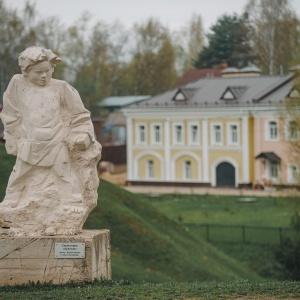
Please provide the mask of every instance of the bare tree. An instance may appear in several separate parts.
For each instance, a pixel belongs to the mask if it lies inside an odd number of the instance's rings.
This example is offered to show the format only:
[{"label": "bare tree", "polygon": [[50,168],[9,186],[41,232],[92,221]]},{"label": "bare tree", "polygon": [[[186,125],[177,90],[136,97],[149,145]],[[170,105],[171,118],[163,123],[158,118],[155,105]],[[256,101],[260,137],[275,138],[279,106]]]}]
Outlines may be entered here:
[{"label": "bare tree", "polygon": [[249,0],[246,8],[246,12],[251,23],[254,29],[253,38],[257,56],[260,64],[263,69],[271,75],[280,73],[280,72],[288,70],[289,65],[294,58],[299,48],[299,21],[288,0]]},{"label": "bare tree", "polygon": [[186,25],[177,32],[173,34],[174,43],[176,47],[176,61],[178,72],[182,73],[188,69],[191,68],[194,62],[197,58],[199,54],[202,50],[204,46],[204,32],[201,15],[193,14]]}]

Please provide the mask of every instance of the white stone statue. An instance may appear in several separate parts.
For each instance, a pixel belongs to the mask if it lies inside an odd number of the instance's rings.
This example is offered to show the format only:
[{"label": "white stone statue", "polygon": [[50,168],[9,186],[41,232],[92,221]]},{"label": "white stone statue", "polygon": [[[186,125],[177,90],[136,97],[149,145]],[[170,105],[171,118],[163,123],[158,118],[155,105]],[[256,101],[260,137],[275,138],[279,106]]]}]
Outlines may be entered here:
[{"label": "white stone statue", "polygon": [[96,167],[101,155],[101,146],[94,138],[94,131],[89,112],[84,106],[77,91],[65,81],[57,80],[52,78],[54,66],[62,60],[50,50],[39,47],[29,47],[19,55],[19,63],[22,73],[13,76],[4,94],[3,107],[1,118],[4,125],[5,146],[8,153],[16,156],[16,162],[9,179],[5,198],[0,204],[0,235],[27,236],[68,234],[67,235],[79,234],[90,211],[96,206],[97,200],[98,176]]}]

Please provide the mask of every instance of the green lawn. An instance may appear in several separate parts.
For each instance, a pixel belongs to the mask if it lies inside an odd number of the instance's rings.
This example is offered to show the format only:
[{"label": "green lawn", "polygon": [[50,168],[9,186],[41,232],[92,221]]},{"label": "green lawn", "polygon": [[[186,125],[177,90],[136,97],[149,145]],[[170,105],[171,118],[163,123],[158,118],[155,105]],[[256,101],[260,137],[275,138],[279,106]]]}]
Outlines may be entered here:
[{"label": "green lawn", "polygon": [[80,299],[123,300],[133,300],[154,299],[158,300],[185,299],[195,300],[200,299],[263,299],[267,300],[274,299],[299,299],[300,295],[300,284],[296,282],[259,282],[239,281],[221,282],[215,282],[205,283],[201,282],[185,283],[168,283],[158,284],[148,283],[138,284],[114,282],[88,284],[80,286],[72,286],[54,287],[48,286],[40,287],[36,286],[30,287],[8,288],[0,288],[0,299],[5,300],[9,300],[24,299],[28,300],[35,299],[41,300],[48,299]]},{"label": "green lawn", "polygon": [[206,223],[211,224],[234,225],[274,226],[275,227],[290,227],[291,216],[298,210],[300,210],[300,198],[278,198],[252,197],[256,201],[250,202],[245,202],[250,197],[230,196],[194,195],[183,195],[169,194],[156,197],[148,197],[149,201],[160,211],[173,220],[185,223],[190,223],[201,224]]},{"label": "green lawn", "polygon": [[[241,201],[249,199],[249,197],[229,196],[185,195],[162,195],[157,197],[148,197],[149,201],[159,210],[171,219],[185,225],[191,234],[205,238],[209,238],[210,242],[221,251],[240,261],[241,264],[254,271],[264,278],[269,278],[284,279],[285,274],[284,270],[277,261],[275,257],[275,252],[278,248],[280,243],[280,234],[284,243],[284,238],[295,236],[296,232],[292,230],[284,230],[280,233],[278,227],[291,227],[291,218],[295,212],[300,210],[300,198],[272,198],[256,197],[253,202]],[[199,226],[201,224],[219,224],[224,226],[211,226],[207,227]],[[272,227],[270,229],[262,227]]]}]

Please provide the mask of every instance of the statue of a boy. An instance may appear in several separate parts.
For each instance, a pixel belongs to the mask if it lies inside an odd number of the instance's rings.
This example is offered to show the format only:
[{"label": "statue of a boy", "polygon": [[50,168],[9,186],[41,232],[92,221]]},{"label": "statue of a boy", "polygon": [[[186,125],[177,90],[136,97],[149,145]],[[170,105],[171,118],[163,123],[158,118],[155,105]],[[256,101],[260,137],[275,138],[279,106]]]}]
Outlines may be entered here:
[{"label": "statue of a boy", "polygon": [[21,235],[38,235],[75,234],[79,233],[90,211],[97,205],[97,189],[99,184],[96,167],[101,155],[101,146],[95,139],[89,111],[85,109],[78,93],[74,88],[64,81],[52,79],[55,64],[61,61],[51,50],[38,47],[29,47],[19,55],[19,63],[22,73],[13,76],[4,95],[1,117],[4,127],[5,146],[8,153],[17,156],[15,165],[9,179],[5,198],[0,205],[0,234]]}]

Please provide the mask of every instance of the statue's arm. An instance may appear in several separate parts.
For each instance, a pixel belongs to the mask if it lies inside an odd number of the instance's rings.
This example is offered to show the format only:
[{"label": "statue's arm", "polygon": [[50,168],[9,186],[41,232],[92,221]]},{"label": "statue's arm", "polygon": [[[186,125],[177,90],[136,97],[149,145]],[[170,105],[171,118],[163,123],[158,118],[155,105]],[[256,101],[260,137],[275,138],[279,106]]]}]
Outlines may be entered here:
[{"label": "statue's arm", "polygon": [[17,106],[17,80],[15,75],[11,80],[3,96],[3,108],[0,116],[4,126],[4,134],[5,144],[6,150],[8,154],[17,155],[18,149],[18,141],[20,137],[19,128],[20,127],[21,115]]},{"label": "statue's arm", "polygon": [[67,112],[70,117],[70,137],[69,142],[72,144],[76,144],[78,149],[83,150],[87,149],[91,143],[95,142],[94,130],[89,111],[85,108],[83,104],[79,94],[76,89],[69,85],[70,84],[65,83],[64,90],[64,106]]}]

